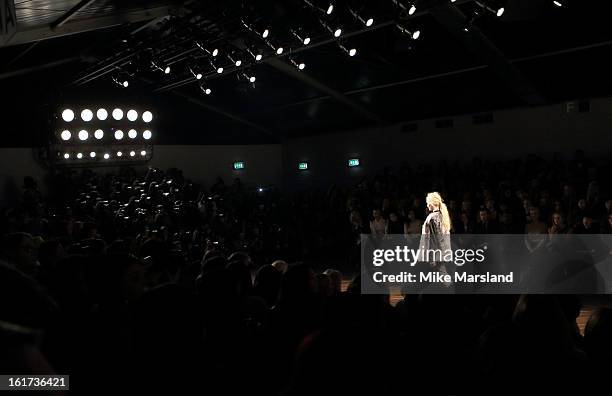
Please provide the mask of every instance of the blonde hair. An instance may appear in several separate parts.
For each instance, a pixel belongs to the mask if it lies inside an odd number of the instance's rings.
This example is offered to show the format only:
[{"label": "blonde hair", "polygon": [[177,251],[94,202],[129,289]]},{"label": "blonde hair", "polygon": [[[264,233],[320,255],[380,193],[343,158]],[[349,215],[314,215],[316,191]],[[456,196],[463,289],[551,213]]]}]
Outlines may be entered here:
[{"label": "blonde hair", "polygon": [[438,192],[429,192],[426,197],[426,202],[431,204],[435,207],[439,207],[442,217],[442,225],[445,231],[450,232],[452,226],[450,216],[446,205],[443,200],[441,196]]}]

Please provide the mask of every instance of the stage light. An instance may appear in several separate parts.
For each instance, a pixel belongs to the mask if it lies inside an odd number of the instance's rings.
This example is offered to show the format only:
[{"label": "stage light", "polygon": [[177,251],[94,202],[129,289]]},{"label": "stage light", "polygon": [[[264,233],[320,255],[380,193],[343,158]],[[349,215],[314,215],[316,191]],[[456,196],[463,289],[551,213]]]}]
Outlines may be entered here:
[{"label": "stage light", "polygon": [[117,108],[116,108],[112,111],[112,115],[113,119],[117,120],[118,121],[122,119],[123,117],[123,112],[121,109]]},{"label": "stage light", "polygon": [[242,77],[250,82],[250,83],[254,83],[256,81],[256,77],[254,76],[250,76],[245,73],[242,73]]},{"label": "stage light", "polygon": [[65,153],[63,157],[65,158],[63,159],[69,159],[70,158],[70,154],[69,153]]},{"label": "stage light", "polygon": [[353,48],[348,49],[348,48],[341,44],[338,44],[341,49],[345,52],[351,57],[354,57],[357,53],[357,49]]},{"label": "stage light", "polygon": [[130,109],[127,113],[127,119],[130,121],[136,121],[138,118],[138,114],[136,110]]},{"label": "stage light", "polygon": [[222,67],[218,67],[216,71],[217,71],[218,74],[222,74],[224,70],[224,68]]},{"label": "stage light", "polygon": [[107,153],[104,154],[104,159],[109,159],[110,157],[111,156]]},{"label": "stage light", "polygon": [[308,168],[308,162],[302,162],[298,163],[298,170],[307,170]]},{"label": "stage light", "polygon": [[420,30],[411,31],[409,30],[405,27],[398,24],[396,26],[400,32],[401,32],[409,37],[414,40],[417,40],[420,36],[421,33]]},{"label": "stage light", "polygon": [[129,82],[128,80],[124,80],[122,84],[124,88],[127,88],[129,86]]},{"label": "stage light", "polygon": [[90,156],[91,158],[95,158],[96,157],[96,153],[94,152],[90,152]]},{"label": "stage light", "polygon": [[188,67],[189,72],[193,75],[193,77],[199,80],[203,77],[203,74],[198,71],[196,71],[196,69],[192,67]]},{"label": "stage light", "polygon": [[200,87],[201,91],[207,95],[210,95],[212,92],[212,90],[208,87],[203,86],[205,85],[200,85]]},{"label": "stage light", "polygon": [[505,12],[505,8],[502,7],[498,9],[496,13],[497,17],[501,17],[504,13]]},{"label": "stage light", "polygon": [[374,20],[373,18],[368,18],[367,20],[361,17],[357,12],[350,8],[349,7],[349,11],[353,17],[363,24],[367,27],[373,26]]},{"label": "stage light", "polygon": [[269,29],[265,29],[262,34],[263,39],[264,38],[267,38],[269,35]]},{"label": "stage light", "polygon": [[237,67],[241,66],[242,62],[241,60],[236,60],[235,62],[235,66]]},{"label": "stage light", "polygon": [[162,72],[165,74],[169,74],[171,71],[171,67],[168,65],[162,68],[159,64],[154,61],[151,61],[151,64],[153,68]]},{"label": "stage light", "polygon": [[146,153],[147,154],[145,150],[142,150],[140,153],[140,155],[144,157],[145,155],[146,157]]},{"label": "stage light", "polygon": [[255,60],[257,61],[260,61],[262,58],[262,54],[258,54],[255,56]]},{"label": "stage light", "polygon": [[81,113],[81,119],[86,122],[88,122],[92,120],[93,118],[93,113],[92,111],[88,109],[84,109]]},{"label": "stage light", "polygon": [[112,77],[113,82],[118,85],[124,88],[126,88],[129,86],[129,82],[127,79],[119,77]]},{"label": "stage light", "polygon": [[241,170],[245,168],[245,163],[242,161],[238,161],[233,163],[233,169],[236,170]]},{"label": "stage light", "polygon": [[142,118],[145,123],[148,123],[152,121],[153,117],[152,113],[150,111],[146,111],[142,113]]},{"label": "stage light", "polygon": [[302,62],[299,63],[294,60],[295,59],[290,59],[290,62],[299,70],[304,70],[306,65]]},{"label": "stage light", "polygon": [[122,157],[123,153],[120,151],[119,151],[116,153],[117,157]]},{"label": "stage light", "polygon": [[136,155],[135,151],[130,151],[129,155],[132,157],[134,157]]},{"label": "stage light", "polygon": [[563,7],[563,3],[560,1],[554,0],[553,3],[555,6],[559,7]]},{"label": "stage light", "polygon": [[102,130],[101,129],[97,129],[94,133],[94,137],[99,140],[103,138],[104,134]]},{"label": "stage light", "polygon": [[120,140],[123,139],[124,135],[124,132],[121,130],[117,130],[114,132],[114,136],[116,140]]},{"label": "stage light", "polygon": [[151,139],[152,135],[152,132],[149,130],[145,130],[143,133],[143,137],[146,141],[147,140]]},{"label": "stage light", "polygon": [[342,30],[339,28],[335,30],[334,33],[334,37],[340,37],[341,33],[342,35]]},{"label": "stage light", "polygon": [[213,50],[211,54],[214,58],[215,57],[219,54],[219,50],[216,48],[214,49]]},{"label": "stage light", "polygon": [[333,13],[334,9],[334,4],[332,3],[330,3],[326,11],[327,16],[328,15],[331,15]]},{"label": "stage light", "polygon": [[96,114],[98,119],[101,120],[106,120],[108,116],[108,113],[106,109],[102,108],[101,108],[97,110]]},{"label": "stage light", "polygon": [[71,132],[68,130],[63,130],[60,135],[62,140],[66,141],[70,139],[71,137]]},{"label": "stage light", "polygon": [[276,54],[279,55],[281,55],[282,54],[284,50],[283,47],[278,47],[276,50]]},{"label": "stage light", "polygon": [[73,121],[75,116],[73,110],[69,109],[66,109],[62,111],[62,118],[65,122],[69,122]]},{"label": "stage light", "polygon": [[207,49],[200,43],[196,41],[195,44],[203,51],[207,53],[213,57],[215,57],[219,54],[219,50],[216,48],[215,48],[211,51],[210,51]]},{"label": "stage light", "polygon": [[171,70],[170,66],[166,66],[165,70],[164,68],[164,73],[167,74],[168,74],[172,71]]},{"label": "stage light", "polygon": [[409,15],[413,15],[416,11],[416,6],[413,4],[411,4],[409,10],[408,8],[408,13]]},{"label": "stage light", "polygon": [[82,159],[83,155],[82,153],[77,153],[77,157],[78,159]]},{"label": "stage light", "polygon": [[308,36],[302,36],[297,32],[295,30],[291,30],[292,35],[299,41],[304,45],[306,45],[310,44],[311,40],[312,39]]},{"label": "stage light", "polygon": [[135,139],[137,136],[137,131],[134,129],[130,129],[128,132],[128,137],[131,139]]},{"label": "stage light", "polygon": [[494,9],[483,3],[479,1],[475,1],[475,2],[480,8],[489,12],[497,16],[498,17],[502,17],[505,12],[505,8],[503,7],[499,7],[501,8]]},{"label": "stage light", "polygon": [[78,132],[78,138],[82,141],[86,141],[89,136],[87,131],[86,130],[82,130]]}]

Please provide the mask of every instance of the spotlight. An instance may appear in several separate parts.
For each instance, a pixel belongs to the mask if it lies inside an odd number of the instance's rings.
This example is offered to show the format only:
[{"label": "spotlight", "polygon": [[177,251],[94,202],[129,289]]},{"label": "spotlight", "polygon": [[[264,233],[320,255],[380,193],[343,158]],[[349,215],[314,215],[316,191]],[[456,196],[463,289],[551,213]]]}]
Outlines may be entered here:
[{"label": "spotlight", "polygon": [[331,27],[321,20],[319,20],[319,23],[327,30],[334,35],[335,38],[340,37],[340,36],[342,33],[342,29],[340,28],[332,29]]},{"label": "spotlight", "polygon": [[130,129],[128,132],[128,137],[131,139],[135,139],[137,136],[137,131],[133,129]]},{"label": "spotlight", "polygon": [[353,48],[348,49],[348,48],[341,44],[338,44],[341,49],[345,52],[351,57],[354,57],[357,53],[357,49]]},{"label": "spotlight", "polygon": [[218,67],[211,61],[209,61],[209,62],[213,69],[215,69],[218,74],[219,74],[223,73],[224,69],[224,68],[220,66]]},{"label": "spotlight", "polygon": [[140,155],[144,157],[145,155],[146,157],[147,152],[144,150],[143,149],[140,153]]},{"label": "spotlight", "polygon": [[255,57],[255,58],[256,61],[260,61],[262,59],[262,55],[261,54],[257,54]]},{"label": "spotlight", "polygon": [[247,48],[246,50],[257,62],[262,60],[263,56],[260,51],[259,52],[258,50],[256,55],[250,48]]},{"label": "spotlight", "polygon": [[224,68],[222,67],[218,67],[216,71],[217,71],[218,74],[222,74],[224,70]]},{"label": "spotlight", "polygon": [[121,109],[117,108],[116,108],[112,111],[112,115],[113,119],[117,120],[118,121],[122,119],[123,117],[123,112]]},{"label": "spotlight", "polygon": [[489,12],[497,16],[498,17],[502,17],[505,12],[505,8],[503,7],[499,7],[501,8],[494,9],[487,5],[479,1],[475,1],[475,2],[480,8]]},{"label": "spotlight", "polygon": [[330,3],[326,11],[327,16],[332,14],[334,10],[334,6],[333,3]]},{"label": "spotlight", "polygon": [[65,122],[69,122],[73,121],[75,116],[73,110],[69,109],[66,109],[62,111],[62,118]]},{"label": "spotlight", "polygon": [[83,155],[82,153],[77,153],[77,157],[78,159],[82,159]]},{"label": "spotlight", "polygon": [[400,32],[406,35],[411,38],[411,39],[416,40],[419,38],[421,33],[420,30],[411,31],[409,30],[405,27],[401,25],[397,24],[396,26]]},{"label": "spotlight", "polygon": [[96,153],[94,152],[90,152],[90,156],[91,158],[95,158],[96,157]]},{"label": "spotlight", "polygon": [[88,122],[92,120],[93,118],[93,113],[92,111],[88,109],[84,109],[81,113],[81,119],[86,122]]},{"label": "spotlight", "polygon": [[291,31],[291,32],[294,37],[304,45],[309,45],[311,41],[311,39],[308,35],[304,36],[303,37],[294,30]]},{"label": "spotlight", "polygon": [[[207,95],[210,95],[212,92],[212,90],[208,87],[203,86],[205,85],[200,85],[200,87],[201,91]],[[146,136],[145,139],[147,139]],[[144,133],[143,136],[144,138]],[[147,132],[146,130],[145,132]],[[150,134],[150,130],[149,133]],[[150,137],[150,135],[148,136]]]},{"label": "spotlight", "polygon": [[110,157],[111,156],[107,153],[105,153],[103,157],[105,158],[103,159],[109,159]]},{"label": "spotlight", "polygon": [[136,153],[134,152],[136,151],[130,151],[129,155],[132,157],[134,157]]},{"label": "spotlight", "polygon": [[153,117],[152,113],[149,111],[144,111],[142,115],[142,120],[146,123],[148,123],[152,121]]},{"label": "spotlight", "polygon": [[70,139],[71,137],[71,132],[68,130],[63,130],[60,135],[62,140],[66,141]]},{"label": "spotlight", "polygon": [[87,131],[86,130],[82,130],[78,132],[78,138],[82,141],[83,141],[87,140],[89,136]]},{"label": "spotlight", "polygon": [[69,159],[70,158],[70,154],[69,153],[66,153],[62,156],[66,159]]},{"label": "spotlight", "polygon": [[342,30],[339,28],[335,30],[334,33],[334,37],[340,37],[341,33],[342,35]]},{"label": "spotlight", "polygon": [[120,157],[124,154],[120,151],[119,151],[116,153],[117,157]]},{"label": "spotlight", "polygon": [[269,29],[265,29],[262,34],[263,39],[264,38],[267,38],[269,35]]},{"label": "spotlight", "polygon": [[304,3],[308,5],[311,8],[326,15],[331,15],[334,11],[335,9],[334,2],[330,2],[326,8],[322,8],[315,5],[309,0],[304,0]]},{"label": "spotlight", "polygon": [[101,129],[97,129],[94,133],[94,137],[98,140],[102,139],[104,135],[103,131]]},{"label": "spotlight", "polygon": [[353,17],[363,24],[367,27],[373,26],[374,20],[373,18],[368,18],[367,20],[363,18],[356,12],[353,9],[349,8],[349,11]]},{"label": "spotlight", "polygon": [[132,122],[137,120],[138,118],[138,114],[136,110],[130,109],[127,113],[127,119]]},{"label": "spotlight", "polygon": [[198,80],[200,80],[203,76],[203,74],[201,72],[197,71],[195,71],[195,69],[191,67],[188,67],[189,71],[193,76],[195,78]]},{"label": "spotlight", "polygon": [[233,63],[234,63],[236,67],[240,67],[242,63],[243,62],[239,59],[237,59],[235,60],[232,56],[228,55],[228,59]]},{"label": "spotlight", "polygon": [[196,41],[195,43],[200,49],[213,57],[215,57],[219,54],[219,50],[216,48],[215,48],[211,51],[210,51],[207,49],[200,43]]},{"label": "spotlight", "polygon": [[167,74],[168,74],[172,71],[171,70],[170,66],[166,66],[165,70],[164,68],[164,73]]},{"label": "spotlight", "polygon": [[124,135],[124,132],[121,130],[117,130],[114,132],[114,136],[116,140],[120,140],[123,139]]},{"label": "spotlight", "polygon": [[124,88],[127,88],[129,86],[129,82],[126,80],[124,80],[122,84]]},{"label": "spotlight", "polygon": [[152,135],[152,132],[149,130],[145,130],[143,133],[143,137],[146,141],[147,140],[151,139]]},{"label": "spotlight", "polygon": [[304,70],[306,65],[302,62],[299,63],[294,60],[295,59],[290,59],[290,62],[299,70]]},{"label": "spotlight", "polygon": [[242,23],[245,28],[250,31],[257,35],[262,37],[264,39],[268,38],[270,34],[270,30],[267,28],[260,32],[252,26],[248,24],[245,20],[241,20]]},{"label": "spotlight", "polygon": [[106,120],[108,116],[108,113],[106,109],[102,108],[101,108],[97,110],[96,114],[98,119],[101,120]]},{"label": "spotlight", "polygon": [[124,88],[126,88],[129,86],[129,82],[127,79],[123,78],[116,77],[112,77],[113,82],[120,86]]},{"label": "spotlight", "polygon": [[276,54],[279,55],[281,55],[282,54],[284,50],[283,47],[278,47],[276,50]]},{"label": "spotlight", "polygon": [[168,65],[167,64],[165,68],[163,68],[157,63],[153,61],[151,61],[151,64],[153,68],[162,72],[165,74],[169,74],[171,70],[170,66]]},{"label": "spotlight", "polygon": [[251,83],[255,83],[256,79],[256,77],[254,75],[250,76],[245,73],[242,73],[242,75],[245,79]]},{"label": "spotlight", "polygon": [[416,11],[416,6],[413,4],[411,4],[409,10],[408,8],[408,13],[409,15],[413,15]]},{"label": "spotlight", "polygon": [[235,62],[235,66],[237,67],[241,66],[242,61],[240,60],[236,60]]},{"label": "spotlight", "polygon": [[553,4],[558,7],[563,7],[564,5],[561,1],[555,0],[553,2]]}]

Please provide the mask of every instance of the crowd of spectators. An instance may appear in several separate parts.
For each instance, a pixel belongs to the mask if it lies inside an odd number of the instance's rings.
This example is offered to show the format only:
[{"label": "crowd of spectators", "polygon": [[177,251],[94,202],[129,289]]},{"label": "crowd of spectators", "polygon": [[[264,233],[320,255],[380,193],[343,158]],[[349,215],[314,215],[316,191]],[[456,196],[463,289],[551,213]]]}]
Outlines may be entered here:
[{"label": "crowd of spectators", "polygon": [[448,205],[455,233],[611,233],[612,225],[611,163],[593,162],[578,151],[573,159],[528,157],[509,161],[475,160],[468,164],[442,162],[434,166],[401,166],[398,172],[388,168],[353,185],[286,193],[275,187],[249,188],[236,179],[228,185],[221,179],[206,187],[190,181],[177,169],[162,171],[151,167],[143,174],[127,167],[115,175],[83,170],[59,170],[48,177],[44,195],[33,178],[25,178],[21,203],[2,211],[0,222],[0,366],[1,373],[70,373],[72,389],[86,393],[107,393],[109,389],[158,390],[163,387],[209,391],[223,389],[222,394],[406,394],[415,393],[450,394],[501,393],[535,384],[564,388],[598,382],[612,363],[612,309],[597,308],[582,335],[575,323],[583,302],[579,296],[510,295],[492,296],[408,295],[395,306],[384,296],[361,295],[358,274],[360,234],[419,234],[425,215],[424,193],[439,190]]}]

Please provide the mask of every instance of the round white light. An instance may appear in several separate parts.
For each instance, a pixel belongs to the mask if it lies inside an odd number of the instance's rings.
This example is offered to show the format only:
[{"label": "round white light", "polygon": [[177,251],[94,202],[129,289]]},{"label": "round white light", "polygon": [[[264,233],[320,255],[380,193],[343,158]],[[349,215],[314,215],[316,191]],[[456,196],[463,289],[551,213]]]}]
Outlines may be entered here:
[{"label": "round white light", "polygon": [[299,70],[303,70],[305,68],[305,64],[304,63],[300,63],[298,66],[298,67]]},{"label": "round white light", "polygon": [[410,14],[408,15],[413,15],[416,11],[416,7],[415,5],[411,5],[411,6],[408,12]]},{"label": "round white light", "polygon": [[137,131],[133,129],[130,129],[128,132],[128,137],[131,139],[135,139],[137,136]]},{"label": "round white light", "polygon": [[224,69],[223,67],[219,67],[218,69],[217,67],[217,73],[219,74],[223,73]]},{"label": "round white light", "polygon": [[99,129],[94,132],[94,137],[99,140],[103,138],[104,134],[102,130],[100,129]]},{"label": "round white light", "polygon": [[78,134],[78,138],[82,141],[86,140],[89,136],[87,131],[85,130],[80,130]]},{"label": "round white light", "polygon": [[170,66],[166,66],[165,70],[164,68],[164,73],[167,74],[168,74],[172,71],[171,70]]},{"label": "round white light", "polygon": [[121,151],[118,151],[116,155],[119,157],[121,157],[123,155]]},{"label": "round white light", "polygon": [[83,155],[82,153],[78,153],[77,156],[78,159],[82,159]]},{"label": "round white light", "polygon": [[262,59],[262,55],[261,54],[257,54],[255,57],[255,58],[256,61],[260,61]]},{"label": "round white light", "polygon": [[417,39],[420,37],[420,30],[418,30],[414,32],[412,36],[412,38],[416,40]]},{"label": "round white light", "polygon": [[197,80],[199,80],[203,77],[202,73],[197,73],[195,77],[196,77]]},{"label": "round white light", "polygon": [[137,111],[136,111],[132,109],[127,112],[127,117],[129,121],[135,121],[138,119],[138,115]]},{"label": "round white light", "polygon": [[357,50],[353,48],[349,50],[349,56],[353,57],[354,56],[356,55],[357,51]]},{"label": "round white light", "polygon": [[366,22],[366,26],[368,27],[372,26],[374,22],[373,18],[369,18]]},{"label": "round white light", "polygon": [[92,111],[88,109],[84,109],[81,113],[81,119],[86,122],[88,122],[92,120],[93,118],[93,113]]},{"label": "round white light", "polygon": [[503,7],[498,9],[496,15],[498,16],[496,17],[500,17],[504,14],[505,10],[505,7],[504,9]]},{"label": "round white light", "polygon": [[214,49],[212,52],[212,56],[215,57],[218,55],[219,51],[218,49]]},{"label": "round white light", "polygon": [[119,108],[115,108],[112,112],[112,117],[116,120],[121,120],[123,117],[123,111],[120,109]]},{"label": "round white light", "polygon": [[310,37],[306,37],[305,39],[304,37],[303,43],[304,45],[308,45],[311,41]]},{"label": "round white light", "polygon": [[124,88],[127,88],[129,86],[129,82],[126,80],[124,80],[122,84]]},{"label": "round white light", "polygon": [[114,136],[116,140],[120,140],[123,139],[124,135],[123,131],[121,130],[117,130],[114,132]]},{"label": "round white light", "polygon": [[108,116],[108,113],[106,109],[102,108],[98,109],[96,114],[98,119],[101,120],[106,120]]},{"label": "round white light", "polygon": [[95,158],[96,157],[96,153],[94,152],[90,152],[90,156],[91,158]]},{"label": "round white light", "polygon": [[70,109],[66,109],[62,111],[62,119],[66,122],[71,122],[73,119],[74,121],[74,114],[73,110]]},{"label": "round white light", "polygon": [[135,151],[132,151],[129,153],[131,157],[135,156],[136,152],[135,154]]},{"label": "round white light", "polygon": [[278,55],[282,54],[284,50],[283,47],[279,47],[276,51],[276,52]]},{"label": "round white light", "polygon": [[153,117],[152,113],[150,111],[146,111],[142,114],[142,118],[144,122],[148,123],[152,121]]},{"label": "round white light", "polygon": [[249,79],[250,82],[253,83],[256,81],[256,77],[255,76],[251,76]]},{"label": "round white light", "polygon": [[63,157],[66,159],[69,159],[70,158],[70,154],[69,153],[65,153]]},{"label": "round white light", "polygon": [[331,15],[333,12],[334,8],[333,4],[330,4],[327,9],[326,13],[328,14],[326,15]]},{"label": "round white light", "polygon": [[206,88],[205,90],[205,94],[208,95],[210,95],[212,91],[211,90],[210,88]]},{"label": "round white light", "polygon": [[104,154],[104,159],[109,159],[110,157],[111,156],[107,153]]},{"label": "round white light", "polygon": [[61,139],[65,141],[69,140],[71,137],[71,132],[67,130],[65,130],[61,132]]},{"label": "round white light", "polygon": [[147,151],[143,150],[140,152],[141,156],[146,156],[146,152]]},{"label": "round white light", "polygon": [[235,62],[235,66],[238,67],[241,65],[241,60],[236,60]]},{"label": "round white light", "polygon": [[145,130],[143,133],[143,137],[145,140],[149,140],[152,136],[152,132],[149,130]]},{"label": "round white light", "polygon": [[342,33],[342,30],[339,28],[335,30],[334,35],[335,37],[339,37]]}]

